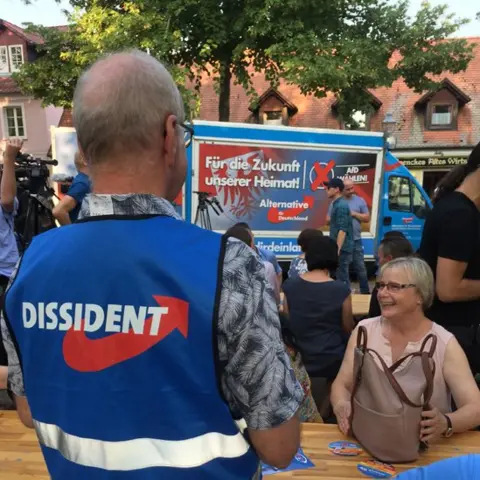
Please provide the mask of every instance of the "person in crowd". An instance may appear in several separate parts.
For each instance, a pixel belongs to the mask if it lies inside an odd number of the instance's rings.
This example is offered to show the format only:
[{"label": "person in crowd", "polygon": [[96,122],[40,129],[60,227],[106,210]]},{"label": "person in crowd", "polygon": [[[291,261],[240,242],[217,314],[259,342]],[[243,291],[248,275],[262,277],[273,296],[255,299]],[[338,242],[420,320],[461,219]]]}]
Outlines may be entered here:
[{"label": "person in crowd", "polygon": [[[303,388],[304,398],[298,412],[298,415],[301,422],[314,423],[324,423],[319,413],[311,392],[311,383],[302,361],[301,356],[295,344],[294,338],[288,327],[282,326],[282,337],[294,372],[297,379]],[[226,236],[235,238],[243,242],[253,249],[253,239],[249,230],[242,224],[231,227],[226,233]],[[263,261],[268,282],[273,291],[278,305],[280,301],[280,293],[276,276],[272,264],[267,261]]]},{"label": "person in crowd", "polygon": [[[15,171],[15,160],[23,145],[23,141],[19,139],[13,138],[4,141],[5,147],[3,153],[3,166],[0,187],[0,237],[1,241],[0,256],[0,305],[3,306],[3,297],[9,281],[19,257],[19,253],[15,236],[14,225],[14,218],[18,209],[17,190]],[[1,332],[0,335],[0,409],[11,408],[11,401],[6,392],[7,385],[8,365],[8,360],[6,352],[1,341]]]},{"label": "person in crowd", "polygon": [[[370,213],[367,205],[364,199],[356,194],[353,181],[348,178],[343,179],[344,186],[343,197],[348,204],[351,213],[353,225],[353,240],[354,244],[352,260],[352,264],[358,278],[361,294],[369,294],[370,290],[364,256],[364,250],[361,235],[361,224],[370,222]],[[327,225],[329,225],[333,206],[331,202],[327,216]]]},{"label": "person in crowd", "polygon": [[[362,321],[358,324],[367,328],[368,347],[376,350],[389,366],[407,354],[418,351],[424,338],[431,333],[437,336],[437,344],[433,359],[436,366],[433,391],[431,402],[432,410],[423,412],[423,420],[421,424],[420,439],[425,442],[431,442],[446,434],[463,432],[480,425],[480,392],[471,373],[465,353],[453,335],[444,328],[428,319],[424,312],[429,309],[434,297],[434,282],[431,270],[427,263],[416,257],[396,258],[383,266],[377,286],[382,316]],[[351,414],[351,398],[354,381],[354,352],[357,341],[358,326],[352,335],[339,373],[333,384],[331,399],[340,430],[346,434],[349,430],[349,422]],[[456,411],[452,412],[452,395],[457,407]],[[408,365],[408,360],[400,368],[406,368]]]},{"label": "person in crowd", "polygon": [[353,320],[351,291],[343,282],[333,281],[330,275],[338,267],[338,249],[336,244],[331,238],[320,236],[310,241],[305,256],[309,272],[296,278],[288,279],[284,285],[285,300],[284,309],[289,318],[287,325],[294,337],[306,369],[312,381],[312,392],[321,416],[325,418],[328,414],[328,392],[329,386],[338,373],[348,341],[348,337],[354,326]]},{"label": "person in crowd", "polygon": [[77,151],[74,158],[76,168],[78,172],[73,181],[67,193],[53,209],[53,215],[62,226],[73,223],[77,220],[81,207],[82,203],[86,196],[90,193],[91,189],[90,179],[88,175],[88,166],[81,152]]},{"label": "person in crowd", "polygon": [[319,236],[323,236],[323,232],[320,230],[309,228],[302,230],[297,239],[297,243],[300,248],[302,253],[292,260],[289,269],[288,274],[288,278],[294,278],[307,272],[308,270],[307,264],[305,258],[305,253],[311,240]]},{"label": "person in crowd", "polygon": [[[276,273],[272,264],[266,260],[262,260],[263,264],[265,268],[265,276],[267,281],[273,292],[274,297],[277,305],[281,304],[280,303],[280,289]],[[254,249],[254,245],[252,236],[250,231],[246,227],[237,224],[233,226],[226,232],[226,236],[235,238],[243,242],[251,248]]]},{"label": "person in crowd", "polygon": [[[412,256],[414,252],[411,243],[403,235],[391,235],[389,236],[385,235],[384,239],[381,241],[377,252],[379,266],[382,267],[393,259]],[[377,317],[381,315],[380,305],[378,299],[378,290],[376,286],[372,292],[368,315],[369,318]]]},{"label": "person in crowd", "polygon": [[253,248],[257,253],[263,261],[270,262],[273,266],[280,286],[281,286],[283,278],[282,279],[283,274],[282,269],[276,257],[275,253],[267,249],[261,248],[255,246],[255,239],[254,234],[248,223],[243,222],[239,222],[234,226],[238,226],[246,228],[250,233],[253,243]]},{"label": "person in crowd", "polygon": [[23,145],[23,141],[18,139],[12,138],[5,141],[5,148],[3,154],[3,167],[0,186],[0,238],[2,247],[0,249],[0,294],[3,295],[19,258],[19,254],[16,241],[14,229],[14,218],[18,209],[17,190],[15,171],[15,164],[16,158]]},{"label": "person in crowd", "polygon": [[[300,434],[297,412],[303,399],[303,390],[296,380],[281,337],[277,308],[272,295],[266,295],[265,268],[255,253],[243,243],[184,222],[170,205],[185,181],[187,166],[184,134],[193,135],[193,128],[185,126],[183,100],[168,70],[153,57],[137,50],[102,57],[80,76],[73,99],[73,116],[80,148],[88,164],[94,192],[84,199],[79,221],[70,227],[51,230],[35,238],[26,253],[6,297],[2,328],[9,361],[9,379],[21,420],[36,430],[52,480],[92,476],[107,480],[122,470],[128,479],[167,478],[251,479],[261,476],[259,461],[284,469],[298,450]],[[75,272],[75,282],[58,282]]]},{"label": "person in crowd", "polygon": [[430,465],[406,471],[401,473],[395,477],[398,480],[471,480],[477,478],[480,471],[480,454],[470,454],[468,455],[451,458],[436,462]]},{"label": "person in crowd", "polygon": [[401,238],[406,239],[408,240],[404,233],[400,231],[394,230],[390,230],[385,233],[383,238],[385,239],[394,238]]},{"label": "person in crowd", "polygon": [[336,274],[336,278],[350,287],[349,269],[352,262],[354,246],[353,233],[353,222],[349,206],[343,197],[344,187],[344,182],[339,178],[333,178],[330,182],[324,183],[327,190],[327,194],[332,204],[330,216],[330,237],[336,242],[338,251],[338,266]]},{"label": "person in crowd", "polygon": [[473,371],[480,372],[479,347],[476,336],[477,327],[480,322],[480,159],[480,143],[472,152],[466,165],[455,167],[440,183],[437,190],[434,206],[427,217],[418,254],[432,267],[435,279],[435,298],[432,306],[427,313],[430,318],[454,334],[467,354]]}]

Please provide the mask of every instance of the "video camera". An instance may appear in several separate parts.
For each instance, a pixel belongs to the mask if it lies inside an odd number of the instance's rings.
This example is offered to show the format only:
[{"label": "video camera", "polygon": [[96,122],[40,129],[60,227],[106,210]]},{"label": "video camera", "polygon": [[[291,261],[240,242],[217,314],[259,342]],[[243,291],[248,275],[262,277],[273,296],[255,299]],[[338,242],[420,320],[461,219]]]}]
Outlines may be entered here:
[{"label": "video camera", "polygon": [[54,166],[58,165],[58,160],[43,160],[20,152],[17,156],[16,160],[15,173],[18,187],[22,190],[26,190],[33,194],[38,194],[47,187],[47,181],[50,175],[50,172],[48,166]]},{"label": "video camera", "polygon": [[212,194],[208,192],[195,191],[192,193],[198,195],[199,201],[199,205],[209,205],[216,214],[217,216],[224,212],[223,208],[217,198]]}]

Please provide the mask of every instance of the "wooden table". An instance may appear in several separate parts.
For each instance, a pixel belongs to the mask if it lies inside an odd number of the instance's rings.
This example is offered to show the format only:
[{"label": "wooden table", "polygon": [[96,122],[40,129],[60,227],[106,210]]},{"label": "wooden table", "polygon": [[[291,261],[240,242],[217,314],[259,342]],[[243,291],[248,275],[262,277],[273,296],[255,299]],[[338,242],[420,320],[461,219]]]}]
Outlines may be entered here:
[{"label": "wooden table", "polygon": [[368,314],[370,303],[371,295],[353,294],[352,297],[352,308],[354,317],[360,317],[365,316]]},{"label": "wooden table", "polygon": [[[18,419],[15,412],[0,412],[0,480],[24,480],[32,478],[39,480],[45,480],[49,479],[38,443],[33,430],[25,429]],[[328,446],[331,442],[343,440],[343,436],[334,425],[312,424],[303,424],[302,445],[305,452],[316,466],[312,469],[278,474],[266,478],[288,478],[298,480],[311,480],[315,478],[330,480],[343,480],[365,478],[356,470],[359,459],[368,458],[367,456],[353,457],[346,457],[334,456],[328,452]],[[450,439],[443,439],[437,446],[431,446],[428,452],[422,455],[421,459],[415,464],[396,466],[397,473],[419,465],[426,465],[450,457],[480,452],[480,432],[469,432],[464,434],[456,435]]]}]

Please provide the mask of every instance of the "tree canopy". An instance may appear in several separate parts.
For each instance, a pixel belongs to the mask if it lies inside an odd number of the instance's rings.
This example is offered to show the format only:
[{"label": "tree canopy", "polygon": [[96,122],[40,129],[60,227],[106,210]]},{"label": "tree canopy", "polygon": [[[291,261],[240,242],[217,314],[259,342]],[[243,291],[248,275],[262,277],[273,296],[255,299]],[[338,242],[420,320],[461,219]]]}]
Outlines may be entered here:
[{"label": "tree canopy", "polygon": [[456,73],[465,69],[472,57],[473,47],[463,39],[449,39],[466,21],[449,14],[446,6],[432,6],[426,1],[414,18],[408,16],[408,0],[150,0],[131,1],[111,0],[69,0],[76,9],[70,18],[70,28],[65,31],[35,26],[28,27],[44,36],[45,43],[39,46],[39,59],[34,63],[26,64],[16,76],[22,89],[49,104],[69,106],[76,80],[83,69],[104,53],[127,48],[141,48],[168,64],[182,89],[191,112],[195,112],[194,86],[198,91],[204,73],[213,76],[219,97],[219,120],[228,121],[230,113],[230,89],[232,81],[238,82],[247,90],[253,104],[257,98],[250,77],[253,71],[263,71],[268,81],[275,87],[281,79],[298,86],[302,93],[321,97],[332,91],[337,98],[339,114],[346,120],[356,111],[367,111],[371,108],[368,90],[379,87],[389,87],[396,79],[403,77],[408,86],[419,92],[434,87],[433,77],[447,71]]}]

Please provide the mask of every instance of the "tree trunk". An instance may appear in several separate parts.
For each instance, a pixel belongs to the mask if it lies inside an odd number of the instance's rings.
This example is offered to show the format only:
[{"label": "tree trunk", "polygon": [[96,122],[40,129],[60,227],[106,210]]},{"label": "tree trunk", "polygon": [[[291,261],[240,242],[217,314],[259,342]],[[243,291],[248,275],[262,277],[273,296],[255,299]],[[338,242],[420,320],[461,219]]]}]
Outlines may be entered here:
[{"label": "tree trunk", "polygon": [[230,94],[231,80],[230,59],[222,60],[220,68],[219,91],[219,121],[228,122],[230,117]]}]

